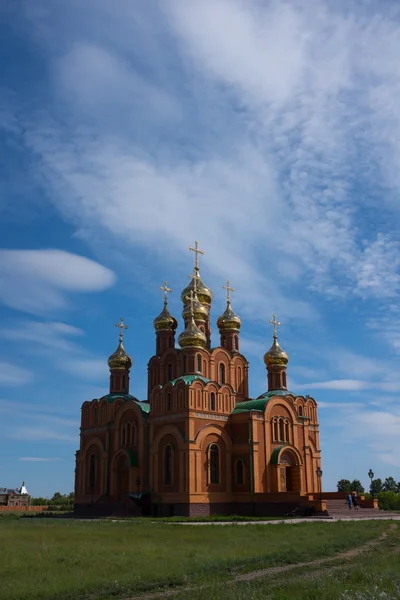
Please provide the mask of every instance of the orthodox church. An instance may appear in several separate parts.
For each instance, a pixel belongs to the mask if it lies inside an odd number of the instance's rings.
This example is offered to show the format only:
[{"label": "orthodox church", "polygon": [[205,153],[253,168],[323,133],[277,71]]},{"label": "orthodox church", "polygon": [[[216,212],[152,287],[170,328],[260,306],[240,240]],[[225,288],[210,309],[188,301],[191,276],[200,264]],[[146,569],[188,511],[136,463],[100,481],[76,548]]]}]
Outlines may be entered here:
[{"label": "orthodox church", "polygon": [[226,308],[217,321],[220,338],[218,347],[211,347],[211,312],[212,294],[199,273],[199,255],[203,254],[195,242],[195,264],[190,283],[181,293],[184,327],[176,340],[178,322],[168,311],[168,283],[161,287],[164,293],[164,307],[154,320],[155,353],[148,362],[148,397],[144,402],[136,398],[130,380],[131,358],[123,346],[123,319],[116,325],[120,330],[118,347],[109,358],[110,386],[108,394],[83,404],[81,414],[80,447],[76,454],[75,487],[75,511],[102,514],[123,513],[161,515],[252,514],[282,514],[300,505],[317,509],[321,491],[321,466],[317,406],[314,398],[300,396],[286,389],[288,356],[278,343],[276,316],[270,321],[273,327],[273,343],[264,356],[267,374],[268,389],[254,399],[249,397],[248,386],[249,364],[240,350],[241,320],[232,307],[230,282],[223,286],[227,293]]}]

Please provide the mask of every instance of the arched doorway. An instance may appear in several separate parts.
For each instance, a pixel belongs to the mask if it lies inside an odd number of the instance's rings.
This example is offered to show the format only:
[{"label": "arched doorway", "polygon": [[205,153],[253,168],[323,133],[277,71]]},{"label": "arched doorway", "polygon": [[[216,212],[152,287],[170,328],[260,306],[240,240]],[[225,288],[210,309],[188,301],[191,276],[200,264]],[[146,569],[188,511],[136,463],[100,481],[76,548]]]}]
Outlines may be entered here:
[{"label": "arched doorway", "polygon": [[293,459],[292,455],[288,451],[281,453],[280,462],[280,487],[281,491],[286,492],[293,491],[293,467],[294,469]]},{"label": "arched doorway", "polygon": [[117,495],[119,500],[123,499],[129,492],[129,461],[127,456],[122,456],[117,459],[116,480],[117,486]]}]

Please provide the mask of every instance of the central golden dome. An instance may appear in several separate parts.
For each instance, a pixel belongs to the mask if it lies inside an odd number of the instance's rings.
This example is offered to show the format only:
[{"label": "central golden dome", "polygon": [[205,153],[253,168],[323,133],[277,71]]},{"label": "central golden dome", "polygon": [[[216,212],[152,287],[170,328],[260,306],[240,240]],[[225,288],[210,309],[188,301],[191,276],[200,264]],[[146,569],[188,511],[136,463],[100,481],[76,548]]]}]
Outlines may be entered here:
[{"label": "central golden dome", "polygon": [[188,324],[184,331],[179,335],[178,340],[179,345],[183,348],[188,347],[198,347],[203,348],[207,345],[207,340],[205,335],[196,325],[193,318],[193,312]]},{"label": "central golden dome", "polygon": [[[207,308],[199,300],[197,294],[194,294],[193,303],[193,316],[195,321],[203,321],[207,320],[209,316],[209,312]],[[190,318],[192,314],[192,309],[189,301],[183,308],[182,316],[185,321]]]},{"label": "central golden dome", "polygon": [[204,283],[199,274],[199,270],[195,268],[195,273],[190,283],[184,289],[181,294],[181,299],[185,306],[187,305],[191,292],[197,292],[197,297],[200,303],[210,306],[212,301],[212,293],[208,287]]}]

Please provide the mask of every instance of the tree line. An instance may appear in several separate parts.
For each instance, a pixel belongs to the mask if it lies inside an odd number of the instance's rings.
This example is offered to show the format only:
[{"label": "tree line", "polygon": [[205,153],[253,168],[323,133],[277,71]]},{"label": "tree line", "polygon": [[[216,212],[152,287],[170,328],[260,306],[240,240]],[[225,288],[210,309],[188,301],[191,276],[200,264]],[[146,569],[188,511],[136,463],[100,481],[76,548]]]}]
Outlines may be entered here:
[{"label": "tree line", "polygon": [[[400,482],[398,482],[392,477],[387,477],[383,482],[381,478],[372,479],[369,488],[369,493],[365,494],[365,498],[377,498],[378,500],[379,508],[385,510],[400,510]],[[340,479],[337,484],[337,488],[339,492],[357,492],[357,494],[364,494],[365,490],[360,481],[356,479],[352,481],[345,479]]]},{"label": "tree line", "polygon": [[56,492],[51,498],[39,497],[31,497],[31,506],[48,506],[51,510],[55,510],[66,511],[73,510],[74,502],[74,493],[72,492],[68,494],[63,494]]}]

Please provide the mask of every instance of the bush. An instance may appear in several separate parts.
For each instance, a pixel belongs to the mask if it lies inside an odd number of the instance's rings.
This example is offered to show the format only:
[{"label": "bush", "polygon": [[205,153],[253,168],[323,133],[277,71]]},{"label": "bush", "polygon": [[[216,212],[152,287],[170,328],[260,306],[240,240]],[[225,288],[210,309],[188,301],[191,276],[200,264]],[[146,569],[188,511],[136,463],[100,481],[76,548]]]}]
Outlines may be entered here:
[{"label": "bush", "polygon": [[400,510],[400,494],[395,492],[380,492],[378,495],[379,508],[383,510]]}]

